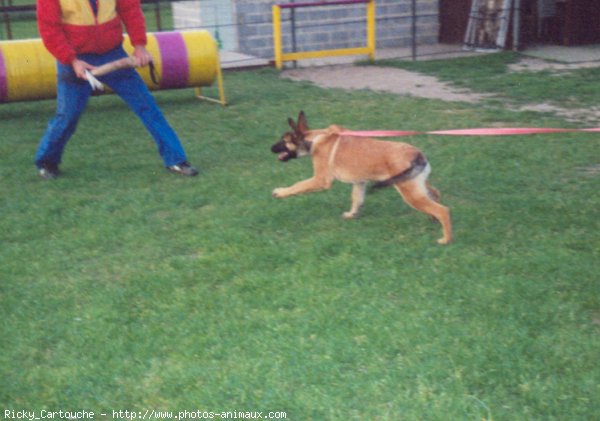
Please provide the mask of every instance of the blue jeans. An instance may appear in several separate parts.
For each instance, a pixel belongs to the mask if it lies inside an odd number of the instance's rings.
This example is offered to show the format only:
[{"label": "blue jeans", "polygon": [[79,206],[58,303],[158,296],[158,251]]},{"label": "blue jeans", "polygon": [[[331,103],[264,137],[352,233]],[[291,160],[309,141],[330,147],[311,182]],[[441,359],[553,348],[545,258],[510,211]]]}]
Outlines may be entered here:
[{"label": "blue jeans", "polygon": [[[60,164],[63,151],[68,141],[74,133],[78,122],[92,92],[91,87],[87,81],[77,78],[71,65],[64,65],[57,62],[57,108],[54,117],[50,120],[47,129],[40,142],[35,158],[35,164],[39,168],[44,164]],[[175,165],[187,160],[185,153],[178,137],[166,120],[139,74],[133,69],[122,69],[97,78],[107,85],[126,102],[129,107],[136,113],[157,144],[158,151],[163,160],[165,166]],[[101,65],[125,57],[126,53],[121,46],[104,54],[83,54],[77,57],[95,66]],[[107,120],[105,124],[112,124]]]}]

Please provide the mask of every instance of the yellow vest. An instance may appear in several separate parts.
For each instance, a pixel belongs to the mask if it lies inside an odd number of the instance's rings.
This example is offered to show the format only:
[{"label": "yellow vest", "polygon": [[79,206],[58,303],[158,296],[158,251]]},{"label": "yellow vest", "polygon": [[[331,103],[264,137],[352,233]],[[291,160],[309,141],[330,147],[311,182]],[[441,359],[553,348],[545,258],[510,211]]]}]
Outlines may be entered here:
[{"label": "yellow vest", "polygon": [[89,0],[59,0],[62,13],[62,23],[70,25],[84,26],[88,26],[105,23],[117,17],[116,6],[116,0],[98,0],[98,15],[95,17]]}]

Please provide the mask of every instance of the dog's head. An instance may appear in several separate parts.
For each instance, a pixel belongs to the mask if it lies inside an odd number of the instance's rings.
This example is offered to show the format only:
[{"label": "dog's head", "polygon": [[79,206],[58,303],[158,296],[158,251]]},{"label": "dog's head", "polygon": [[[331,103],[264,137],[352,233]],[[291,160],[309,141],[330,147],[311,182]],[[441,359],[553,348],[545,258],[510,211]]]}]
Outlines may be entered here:
[{"label": "dog's head", "polygon": [[305,114],[302,110],[298,116],[298,120],[296,124],[292,118],[288,118],[288,123],[292,129],[292,131],[285,132],[277,143],[274,144],[271,148],[271,152],[278,154],[278,159],[283,162],[310,154],[310,148],[311,144],[305,137],[309,130]]}]

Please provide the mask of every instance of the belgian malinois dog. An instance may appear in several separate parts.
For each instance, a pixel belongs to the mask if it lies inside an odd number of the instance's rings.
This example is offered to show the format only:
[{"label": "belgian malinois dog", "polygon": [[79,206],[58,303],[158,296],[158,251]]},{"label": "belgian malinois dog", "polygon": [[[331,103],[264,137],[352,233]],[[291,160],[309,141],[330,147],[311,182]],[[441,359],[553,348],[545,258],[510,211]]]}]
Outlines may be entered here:
[{"label": "belgian malinois dog", "polygon": [[438,244],[449,244],[452,240],[452,231],[449,209],[439,203],[440,197],[439,191],[431,186],[427,180],[431,170],[430,165],[421,151],[407,143],[381,141],[370,138],[345,135],[342,127],[334,125],[318,130],[310,130],[304,112],[300,112],[297,123],[290,117],[288,122],[292,130],[284,133],[280,140],[272,146],[271,151],[277,154],[280,161],[285,162],[291,159],[311,155],[313,163],[313,176],[288,187],[274,189],[271,196],[279,198],[316,191],[329,189],[335,179],[353,184],[351,209],[342,216],[347,219],[356,218],[365,199],[366,187],[369,181],[375,181],[374,188],[393,185],[410,206],[434,218],[441,223],[443,230],[443,237],[438,240]]}]

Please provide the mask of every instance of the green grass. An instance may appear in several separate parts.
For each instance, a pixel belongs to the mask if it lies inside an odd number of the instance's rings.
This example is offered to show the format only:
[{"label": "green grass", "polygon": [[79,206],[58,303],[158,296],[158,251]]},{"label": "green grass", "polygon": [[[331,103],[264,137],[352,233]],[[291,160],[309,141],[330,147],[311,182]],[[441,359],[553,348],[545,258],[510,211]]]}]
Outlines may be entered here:
[{"label": "green grass", "polygon": [[[442,230],[423,216],[408,208],[391,188],[368,196],[361,219],[345,222],[340,215],[350,207],[350,186],[336,183],[331,191],[280,200],[271,199],[270,190],[310,176],[309,159],[280,164],[268,149],[286,128],[286,119],[304,108],[314,128],[336,123],[357,129],[389,128],[427,130],[496,125],[560,126],[566,123],[550,115],[514,113],[502,108],[417,99],[377,93],[329,90],[281,79],[272,71],[226,74],[225,85],[231,105],[226,108],[194,100],[191,90],[158,92],[156,99],[181,137],[192,162],[203,170],[198,178],[186,179],[165,173],[148,134],[115,96],[93,98],[63,159],[64,177],[49,183],[37,178],[31,159],[54,107],[53,100],[0,106],[0,338],[0,410],[83,409],[96,411],[129,410],[284,411],[291,420],[592,420],[600,411],[600,326],[600,260],[599,183],[600,139],[592,133],[495,138],[420,136],[409,139],[427,154],[433,166],[432,180],[453,212],[456,242],[447,248],[434,244]],[[461,60],[438,63],[443,68],[469,64]],[[478,65],[482,81],[489,71]],[[532,91],[528,101],[542,100]],[[492,79],[509,77],[495,71]]]}]

